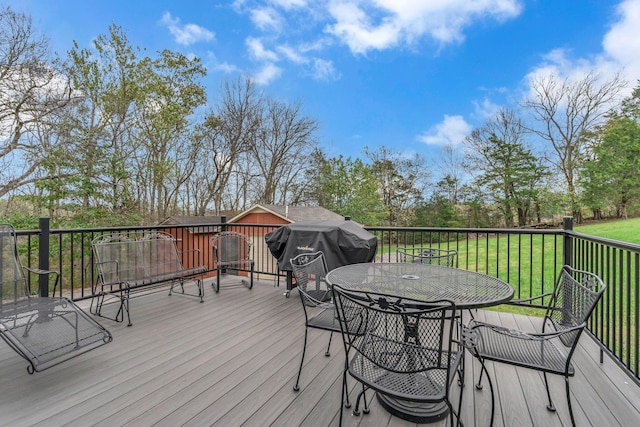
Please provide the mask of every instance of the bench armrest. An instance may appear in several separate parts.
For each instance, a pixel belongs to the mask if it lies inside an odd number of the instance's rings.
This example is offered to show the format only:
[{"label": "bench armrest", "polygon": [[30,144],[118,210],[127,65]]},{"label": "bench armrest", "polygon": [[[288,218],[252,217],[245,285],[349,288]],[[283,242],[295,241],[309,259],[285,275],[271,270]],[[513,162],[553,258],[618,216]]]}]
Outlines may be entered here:
[{"label": "bench armrest", "polygon": [[102,280],[103,284],[106,284],[104,278],[104,273],[102,269],[103,264],[104,265],[115,264],[115,271],[116,281],[111,284],[119,283],[123,283],[120,279],[119,266],[118,260],[107,260],[109,261],[104,261],[100,262],[96,261],[95,263],[98,268],[98,275],[101,280]]}]

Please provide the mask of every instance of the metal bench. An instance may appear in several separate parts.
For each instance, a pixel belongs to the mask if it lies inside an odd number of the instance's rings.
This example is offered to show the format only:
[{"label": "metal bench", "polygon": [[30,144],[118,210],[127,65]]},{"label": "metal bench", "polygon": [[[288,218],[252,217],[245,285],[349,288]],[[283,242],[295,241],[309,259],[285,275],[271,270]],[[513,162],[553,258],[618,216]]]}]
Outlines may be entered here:
[{"label": "metal bench", "polygon": [[[190,251],[179,252],[174,237],[167,233],[156,231],[149,232],[115,233],[100,236],[94,239],[92,244],[98,276],[94,286],[90,312],[122,323],[126,311],[128,326],[131,326],[129,299],[133,291],[147,290],[151,287],[170,284],[169,295],[173,293],[175,286],[179,284],[182,295],[193,296],[203,302],[203,281],[207,268],[203,265],[185,268],[180,256],[186,256],[190,252],[196,254],[191,259],[201,259],[198,248]],[[103,309],[110,296],[114,297],[119,305],[115,316],[104,315]],[[186,293],[184,285],[188,281],[195,281],[197,293]]]},{"label": "metal bench", "polygon": [[[54,295],[58,292],[59,274],[55,271],[32,269],[22,265],[18,255],[17,239],[14,228],[8,224],[0,224],[0,335],[7,344],[29,363],[27,370],[29,374],[49,368],[112,341],[111,334],[69,299]],[[29,275],[45,276],[54,280],[53,297],[39,296],[30,289]]]}]

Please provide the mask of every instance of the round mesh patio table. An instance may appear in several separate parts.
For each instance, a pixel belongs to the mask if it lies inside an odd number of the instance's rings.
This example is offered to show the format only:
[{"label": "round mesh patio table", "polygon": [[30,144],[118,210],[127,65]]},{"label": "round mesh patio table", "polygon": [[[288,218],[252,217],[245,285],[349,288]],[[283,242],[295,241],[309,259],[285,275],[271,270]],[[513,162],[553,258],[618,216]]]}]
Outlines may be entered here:
[{"label": "round mesh patio table", "polygon": [[[346,289],[383,293],[394,296],[429,301],[444,299],[452,300],[460,310],[487,307],[509,302],[513,296],[513,288],[507,283],[499,279],[482,273],[443,266],[418,263],[362,263],[348,265],[334,269],[327,274],[326,280],[329,285],[338,285]],[[432,422],[445,418],[448,414],[448,409],[445,403],[433,404],[423,404],[390,398],[377,393],[378,401],[390,412],[398,417],[419,423]]]}]

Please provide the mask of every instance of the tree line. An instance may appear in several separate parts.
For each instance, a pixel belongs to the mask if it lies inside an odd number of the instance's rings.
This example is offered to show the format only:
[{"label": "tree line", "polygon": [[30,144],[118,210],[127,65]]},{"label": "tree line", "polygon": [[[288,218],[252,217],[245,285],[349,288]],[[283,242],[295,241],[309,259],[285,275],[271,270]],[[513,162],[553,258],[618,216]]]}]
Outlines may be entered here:
[{"label": "tree line", "polygon": [[0,215],[16,223],[31,221],[44,214],[60,225],[102,225],[154,223],[173,215],[216,215],[237,213],[255,204],[320,205],[367,225],[416,226],[524,226],[571,213],[579,222],[586,211],[596,217],[633,215],[637,210],[639,181],[636,164],[640,147],[640,87],[622,101],[619,96],[627,85],[618,74],[606,79],[593,71],[574,81],[551,75],[531,80],[532,92],[518,110],[503,109],[469,134],[460,146],[445,146],[437,160],[417,154],[409,156],[383,146],[364,149],[362,158],[329,157],[320,147],[318,120],[306,115],[302,103],[282,101],[258,88],[250,78],[242,76],[224,81],[210,100],[202,81],[207,72],[200,59],[168,50],[152,53],[131,44],[122,28],[114,24],[94,40],[91,48],[81,48],[75,41],[64,57],[52,56],[47,38],[34,27],[30,16],[6,7],[0,10]]}]

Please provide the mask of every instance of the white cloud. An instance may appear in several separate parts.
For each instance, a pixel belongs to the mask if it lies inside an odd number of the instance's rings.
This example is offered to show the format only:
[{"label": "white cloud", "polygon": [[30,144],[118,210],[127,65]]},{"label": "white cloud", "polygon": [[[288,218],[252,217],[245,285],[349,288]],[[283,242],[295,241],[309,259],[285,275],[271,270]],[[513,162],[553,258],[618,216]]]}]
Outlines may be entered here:
[{"label": "white cloud", "polygon": [[228,74],[241,71],[240,68],[235,65],[229,63],[225,61],[220,62],[214,53],[208,50],[206,58],[206,64],[207,68],[214,70],[221,71]]},{"label": "white cloud", "polygon": [[287,10],[289,10],[295,8],[302,8],[307,6],[307,1],[305,0],[271,0],[271,4],[272,3],[281,7]]},{"label": "white cloud", "polygon": [[617,11],[619,19],[611,28],[604,38],[603,43],[604,52],[608,56],[615,62],[625,67],[627,76],[635,81],[640,78],[640,38],[639,34],[640,22],[640,1],[636,0],[626,0],[619,4]]},{"label": "white cloud", "polygon": [[474,108],[474,112],[476,116],[482,119],[487,119],[494,118],[499,110],[499,109],[503,107],[493,102],[490,99],[486,98],[481,102],[477,101],[473,101]]},{"label": "white cloud", "polygon": [[336,22],[326,27],[326,31],[344,43],[356,54],[365,54],[371,50],[382,50],[404,44],[410,44],[426,36],[430,37],[438,44],[458,42],[464,39],[464,29],[474,21],[489,18],[502,21],[518,16],[522,10],[521,0],[439,0],[434,1],[414,0],[376,0],[369,2],[362,0],[331,0],[328,11]]},{"label": "white cloud", "polygon": [[196,24],[186,24],[181,26],[179,17],[174,18],[169,12],[165,12],[162,17],[161,22],[166,25],[172,35],[174,36],[177,43],[187,46],[202,41],[212,41],[215,37],[215,33],[207,29]]},{"label": "white cloud", "polygon": [[[564,49],[554,49],[545,55],[542,62],[531,71],[525,78],[527,85],[535,79],[539,79],[552,74],[562,79],[576,81],[582,78],[591,71],[596,70],[603,80],[609,79],[616,73],[622,71],[623,76],[633,87],[640,78],[640,37],[638,37],[638,28],[640,28],[640,0],[624,0],[616,7],[617,17],[604,37],[602,44],[603,51],[589,58],[571,58],[571,51]],[[533,95],[530,91],[529,96]]]},{"label": "white cloud", "polygon": [[254,24],[261,30],[272,30],[277,32],[281,30],[282,24],[282,18],[274,8],[268,7],[263,7],[261,8],[257,8],[250,11],[251,19]]},{"label": "white cloud", "polygon": [[[247,50],[250,58],[260,66],[278,63],[278,67],[285,67],[285,61],[302,68],[304,73],[321,80],[334,80],[341,77],[333,62],[327,60],[319,53],[336,44],[346,45],[352,53],[364,55],[373,50],[382,50],[411,45],[428,38],[441,47],[447,44],[464,40],[464,31],[476,21],[486,21],[501,22],[516,17],[521,13],[523,0],[330,0],[319,2],[304,0],[233,0],[233,7],[237,12],[249,16],[255,30],[269,35],[255,35],[246,39]],[[320,35],[314,33],[309,39],[293,42],[293,37],[299,37],[313,27],[325,29]]]},{"label": "white cloud", "polygon": [[457,115],[453,116],[445,115],[443,121],[430,129],[426,132],[418,136],[418,140],[430,145],[450,145],[454,146],[459,144],[472,132],[472,126],[464,120],[463,116]]},{"label": "white cloud", "polygon": [[261,61],[278,61],[278,55],[274,52],[265,48],[262,41],[260,39],[251,37],[246,39],[246,44],[249,50],[249,54],[254,60]]},{"label": "white cloud", "polygon": [[396,45],[400,37],[399,30],[392,21],[386,20],[378,26],[372,23],[370,18],[357,4],[349,2],[340,2],[336,1],[331,3],[330,10],[331,15],[335,18],[336,23],[328,27],[327,31],[335,36],[348,45],[352,52],[358,54],[363,54],[372,49],[376,49],[381,50]]},{"label": "white cloud", "polygon": [[254,74],[252,79],[256,84],[261,85],[267,85],[274,80],[280,76],[282,71],[279,67],[272,63],[267,63],[255,74]]},{"label": "white cloud", "polygon": [[307,58],[297,50],[291,47],[286,45],[282,45],[277,47],[278,52],[282,53],[287,59],[296,64],[305,64],[309,62],[309,59]]},{"label": "white cloud", "polygon": [[333,61],[315,58],[313,62],[313,78],[317,80],[329,81],[336,80],[340,78],[340,74],[336,70],[332,62]]}]

